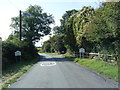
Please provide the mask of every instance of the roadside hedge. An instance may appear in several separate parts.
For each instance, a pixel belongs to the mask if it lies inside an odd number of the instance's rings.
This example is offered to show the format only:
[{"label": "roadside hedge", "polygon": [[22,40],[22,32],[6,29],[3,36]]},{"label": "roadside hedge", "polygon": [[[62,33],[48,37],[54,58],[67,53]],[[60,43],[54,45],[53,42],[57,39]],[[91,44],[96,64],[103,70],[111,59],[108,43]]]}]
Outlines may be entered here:
[{"label": "roadside hedge", "polygon": [[34,45],[35,44],[28,44],[28,43],[24,41],[20,41],[18,40],[14,42],[13,41],[15,40],[4,40],[6,41],[2,41],[2,67],[3,71],[5,69],[7,69],[7,67],[13,64],[21,62],[20,61],[20,60],[19,58],[17,62],[16,60],[15,53],[15,51],[19,50],[19,52],[20,50],[22,55],[21,56],[21,61],[28,61],[32,60],[38,56],[37,51],[38,53],[38,51]]}]

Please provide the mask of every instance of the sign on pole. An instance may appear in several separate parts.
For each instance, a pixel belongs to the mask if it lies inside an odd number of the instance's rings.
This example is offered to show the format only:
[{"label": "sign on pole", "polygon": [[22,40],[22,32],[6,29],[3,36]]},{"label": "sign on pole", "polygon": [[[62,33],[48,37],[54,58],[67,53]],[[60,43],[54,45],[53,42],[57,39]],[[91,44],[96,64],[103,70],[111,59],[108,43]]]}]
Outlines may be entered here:
[{"label": "sign on pole", "polygon": [[85,49],[84,48],[80,48],[79,51],[81,53],[85,53]]},{"label": "sign on pole", "polygon": [[80,58],[84,58],[85,49],[84,48],[80,48],[79,50],[80,56]]},{"label": "sign on pole", "polygon": [[15,53],[16,59],[16,63],[18,60],[18,58],[21,62],[21,51],[16,51]]},{"label": "sign on pole", "polygon": [[16,51],[15,54],[15,56],[21,56],[21,51]]}]

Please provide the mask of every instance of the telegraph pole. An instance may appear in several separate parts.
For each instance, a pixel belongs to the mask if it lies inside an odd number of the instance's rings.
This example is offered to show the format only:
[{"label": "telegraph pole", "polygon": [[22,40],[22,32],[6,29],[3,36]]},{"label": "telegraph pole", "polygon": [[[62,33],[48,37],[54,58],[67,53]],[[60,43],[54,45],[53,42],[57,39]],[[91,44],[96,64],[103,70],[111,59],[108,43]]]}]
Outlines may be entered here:
[{"label": "telegraph pole", "polygon": [[21,9],[19,13],[20,19],[20,40],[21,42],[22,32],[22,18]]}]

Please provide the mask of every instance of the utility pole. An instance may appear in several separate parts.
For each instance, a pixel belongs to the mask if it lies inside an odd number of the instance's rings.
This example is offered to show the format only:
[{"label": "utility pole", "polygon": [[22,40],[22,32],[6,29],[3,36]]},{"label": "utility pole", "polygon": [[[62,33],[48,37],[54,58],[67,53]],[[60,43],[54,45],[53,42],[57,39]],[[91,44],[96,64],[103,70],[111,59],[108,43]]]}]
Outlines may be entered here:
[{"label": "utility pole", "polygon": [[22,32],[22,18],[21,9],[19,13],[20,19],[20,40],[21,42]]}]

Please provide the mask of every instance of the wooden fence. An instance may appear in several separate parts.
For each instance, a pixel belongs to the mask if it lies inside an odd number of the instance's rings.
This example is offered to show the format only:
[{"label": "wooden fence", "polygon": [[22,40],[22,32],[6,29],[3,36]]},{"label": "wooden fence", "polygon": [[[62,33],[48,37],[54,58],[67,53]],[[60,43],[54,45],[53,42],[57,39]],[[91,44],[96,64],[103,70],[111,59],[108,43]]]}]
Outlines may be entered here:
[{"label": "wooden fence", "polygon": [[[86,52],[85,54],[84,52],[84,58],[95,59],[93,58],[99,57],[104,55],[105,54],[95,53],[90,53]],[[112,57],[112,55],[107,55],[107,58],[110,60],[112,60],[113,55]],[[80,53],[76,52],[78,53],[75,53],[75,56],[79,58],[80,58]]]}]

